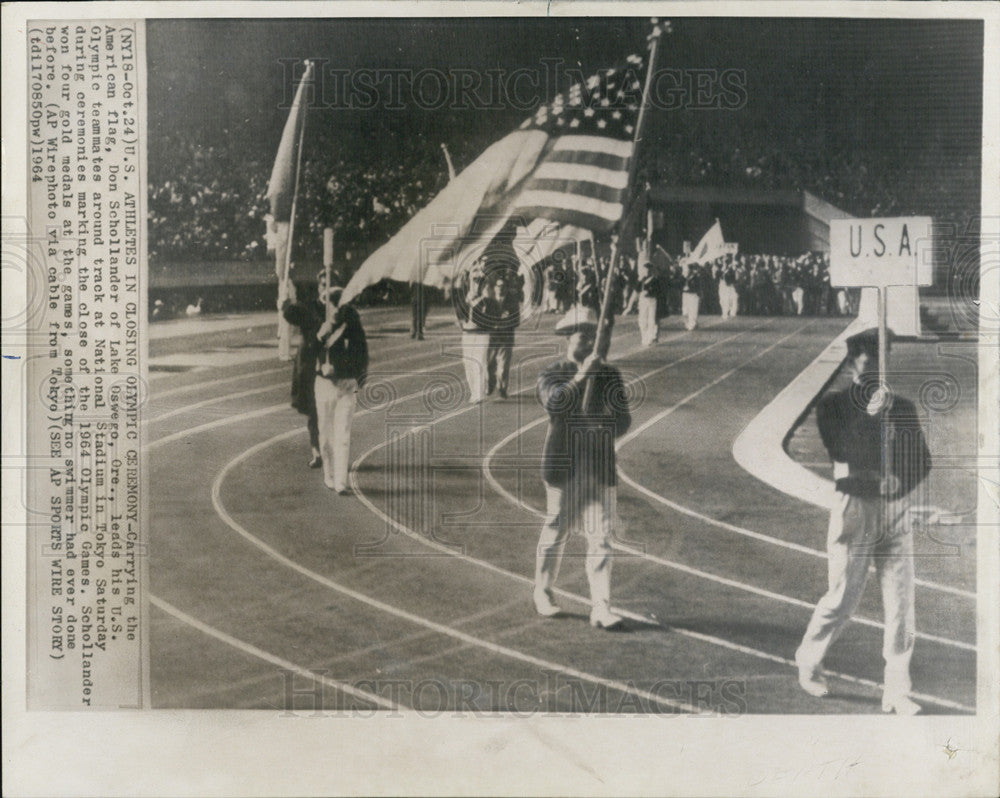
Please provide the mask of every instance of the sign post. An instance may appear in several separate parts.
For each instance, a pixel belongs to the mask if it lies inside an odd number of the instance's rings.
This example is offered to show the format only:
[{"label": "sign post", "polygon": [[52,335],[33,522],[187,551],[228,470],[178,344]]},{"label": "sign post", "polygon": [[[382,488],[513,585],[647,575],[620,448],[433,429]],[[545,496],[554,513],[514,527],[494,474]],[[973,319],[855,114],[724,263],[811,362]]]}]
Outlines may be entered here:
[{"label": "sign post", "polygon": [[[932,221],[930,217],[905,217],[899,218],[846,219],[830,221],[830,285],[836,287],[873,288],[876,292],[878,340],[878,391],[884,396],[888,390],[887,379],[887,299],[890,286],[911,287],[914,303],[918,302],[916,287],[932,285],[932,264],[925,254],[932,251]],[[882,480],[885,485],[888,443],[893,433],[892,428],[882,428]]]}]

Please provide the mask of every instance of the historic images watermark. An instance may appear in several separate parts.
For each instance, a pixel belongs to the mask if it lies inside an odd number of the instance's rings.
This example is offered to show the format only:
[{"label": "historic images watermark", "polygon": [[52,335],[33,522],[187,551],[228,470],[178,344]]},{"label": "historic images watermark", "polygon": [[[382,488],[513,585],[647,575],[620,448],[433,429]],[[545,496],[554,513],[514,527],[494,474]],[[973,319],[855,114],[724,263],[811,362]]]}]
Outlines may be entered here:
[{"label": "historic images watermark", "polygon": [[661,715],[692,714],[697,717],[735,717],[747,713],[747,682],[739,679],[664,679],[640,686],[630,681],[618,684],[583,680],[552,670],[542,671],[542,679],[504,679],[488,680],[425,678],[421,680],[378,678],[339,683],[325,670],[311,672],[311,678],[283,668],[279,671],[284,697],[284,717],[309,718],[332,717],[399,717],[406,711],[426,718],[443,717],[470,718],[493,716],[500,713],[523,717],[582,713],[627,715]]},{"label": "historic images watermark", "polygon": [[[329,59],[314,59],[313,79],[306,89],[309,108],[332,110],[462,110],[485,111],[515,110],[530,113],[555,96],[566,94],[571,104],[594,109],[604,100],[613,111],[619,104],[622,109],[641,103],[645,66],[631,62],[621,69],[610,67],[589,75],[558,58],[542,58],[539,66],[514,69],[424,68],[418,70],[399,68],[368,68],[346,69],[329,67]],[[741,68],[658,68],[650,77],[649,105],[652,109],[672,111],[683,110],[735,111],[746,106],[748,95],[747,72]],[[280,61],[284,71],[282,109],[290,108],[305,67],[303,59],[289,58]],[[608,81],[619,78],[622,89],[615,98],[606,101]]]}]

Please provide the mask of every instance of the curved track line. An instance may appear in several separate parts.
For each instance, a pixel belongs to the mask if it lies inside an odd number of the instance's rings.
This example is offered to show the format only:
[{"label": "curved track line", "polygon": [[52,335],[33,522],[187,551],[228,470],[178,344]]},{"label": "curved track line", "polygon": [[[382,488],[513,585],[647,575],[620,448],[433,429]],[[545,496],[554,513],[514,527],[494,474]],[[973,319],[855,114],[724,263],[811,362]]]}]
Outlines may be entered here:
[{"label": "curved track line", "polygon": [[[143,445],[144,451],[151,451],[163,445],[198,433],[244,420],[260,417],[280,411],[289,407],[288,403],[282,403],[260,409],[213,421],[171,434]],[[437,365],[409,372],[401,376],[408,377],[437,370],[446,369],[461,362],[461,356],[457,356]],[[621,357],[641,350],[640,346],[624,352]],[[530,388],[525,388],[511,394],[516,395],[524,392]],[[463,412],[476,407],[471,405],[463,409]],[[420,393],[404,398],[412,398]],[[364,411],[355,415],[362,415]]]},{"label": "curved track line", "polygon": [[142,420],[143,426],[163,421],[167,419],[211,405],[265,393],[279,389],[289,390],[287,383],[281,382],[236,393],[222,395],[179,407],[152,418],[146,418]]},{"label": "curved track line", "polygon": [[[675,562],[613,541],[612,548],[691,575],[778,601],[814,610],[815,605],[808,602]],[[544,512],[515,497],[501,485],[492,474],[490,462],[497,451],[524,432],[544,422],[547,418],[543,416],[514,431],[499,442],[488,452],[484,461],[483,470],[488,482],[504,499],[539,517],[544,517]],[[801,331],[806,325],[781,339],[729,371],[657,414],[636,430],[636,435],[664,418],[705,391],[721,382],[745,366],[773,349],[781,343]],[[965,642],[917,631],[917,637],[944,645],[975,652],[977,646]],[[884,625],[874,620],[854,615],[851,620],[863,625],[883,629]],[[635,438],[631,432],[620,440],[616,448]],[[640,488],[644,495],[652,492]]]},{"label": "curved track line", "polygon": [[[633,480],[620,466],[616,472],[624,483],[651,500],[661,504],[677,512],[716,527],[756,540],[821,559],[827,559],[827,555],[824,551],[788,541],[721,521],[679,504],[647,488]],[[926,579],[917,578],[914,583],[927,589],[971,599],[977,598],[975,593]]]},{"label": "curved track line", "polygon": [[[357,480],[357,466],[379,449],[385,446],[384,442],[372,446],[355,460],[349,473],[353,494],[377,517],[390,526],[418,543],[447,555],[529,586],[533,584],[532,578],[499,567],[487,561],[477,559],[424,537],[380,510],[360,489]],[[614,610],[626,618],[645,624],[649,624],[676,634],[757,658],[778,663],[793,668],[797,667],[793,661],[767,652],[711,635],[661,623],[655,618],[618,607]],[[912,693],[918,700],[963,712],[975,712],[975,708],[961,703],[923,693]],[[304,434],[304,430],[298,429],[276,435],[242,454],[240,459],[246,459],[293,435]],[[826,669],[827,675],[849,683],[877,690],[882,689],[883,685],[876,681]],[[591,603],[588,598],[561,588],[554,588],[559,596],[587,606]],[[452,412],[434,422],[438,423],[472,409],[467,407]],[[224,475],[220,473],[215,485],[220,487]],[[509,497],[516,504],[522,504],[519,500]],[[525,392],[531,388],[527,387],[518,392]],[[625,353],[630,354],[638,349]],[[681,333],[679,337],[689,333]]]},{"label": "curved track line", "polygon": [[[632,479],[628,473],[619,466],[616,473],[627,485],[648,498],[680,513],[715,527],[756,540],[822,559],[827,559],[827,555],[824,551],[771,536],[713,518],[671,500],[643,486]],[[508,435],[489,451],[484,462],[484,472],[487,479],[494,488],[509,501],[530,511],[533,510],[513,497],[494,480],[490,468],[490,462],[497,451],[519,436],[546,421],[545,415]],[[917,578],[914,583],[924,588],[975,600],[976,594],[970,591],[925,579]],[[617,450],[654,424],[652,419],[640,427],[631,431],[616,443]],[[657,422],[669,414],[665,413],[658,417],[654,417]],[[687,397],[684,401],[694,398],[697,394]]]},{"label": "curved track line", "polygon": [[232,376],[180,386],[163,392],[151,391],[151,397],[157,400],[182,393],[211,387],[241,380],[287,372],[290,368],[290,363],[277,368],[246,372]]},{"label": "curved track line", "polygon": [[[476,647],[547,670],[554,670],[572,677],[644,699],[676,710],[698,714],[699,710],[692,705],[662,697],[619,681],[602,677],[485,640],[394,606],[352,589],[306,567],[284,555],[251,533],[232,518],[221,501],[221,486],[229,472],[238,465],[271,445],[275,439],[269,439],[255,445],[233,459],[220,471],[213,483],[211,492],[213,506],[219,518],[237,534],[280,564],[313,581],[347,597],[390,615]],[[275,437],[289,437],[293,434],[301,434],[301,430],[294,430]]]},{"label": "curved track line", "polygon": [[243,652],[302,677],[384,708],[395,710],[412,709],[397,702],[390,701],[376,694],[361,690],[350,685],[313,672],[223,632],[187,614],[165,601],[151,594],[147,594],[150,603],[169,615],[207,635]]},{"label": "curved track line", "polygon": [[[358,457],[350,473],[352,489],[357,498],[375,515],[402,534],[430,548],[493,573],[512,579],[530,587],[534,584],[533,578],[504,569],[489,562],[472,557],[422,536],[414,530],[392,518],[376,506],[358,487],[356,476],[356,466],[385,444],[377,444]],[[656,618],[638,613],[616,606],[613,611],[627,618],[640,623],[655,626],[664,630],[730,650],[796,668],[794,661],[722,638],[663,623]],[[913,692],[913,696],[921,701],[965,712],[976,712],[974,707],[932,695]],[[883,685],[875,681],[831,670],[824,670],[825,674],[847,682],[874,689],[882,689]],[[591,599],[556,586],[553,591],[559,596],[589,607]],[[506,494],[512,502],[521,506],[530,512],[538,514],[532,507],[523,504],[500,487],[501,493]]]},{"label": "curved track line", "polygon": [[[376,515],[388,524],[417,542],[496,573],[526,584],[532,584],[532,579],[460,553],[427,539],[391,518],[380,510],[359,490],[356,475],[356,466],[386,444],[382,443],[372,447],[356,459],[350,472],[351,483],[356,496]],[[650,623],[669,631],[714,645],[795,668],[794,661],[710,635],[663,624],[644,615],[616,608],[624,616],[642,623]],[[974,707],[927,694],[914,693],[914,697],[925,702],[965,712],[975,712]],[[300,428],[274,436],[240,455],[239,460],[247,459],[283,439],[305,433]],[[864,678],[827,670],[826,674],[847,682],[875,689],[883,688],[880,683]],[[224,510],[220,502],[216,503],[217,492],[228,470],[237,464],[232,461],[218,476],[213,486],[213,502],[217,513]],[[247,537],[253,544],[268,550],[268,546],[244,530],[234,521],[230,524],[224,516],[223,520],[242,536]],[[561,596],[589,606],[589,600],[583,596],[558,588],[554,591]],[[294,570],[308,570],[270,549],[275,557]],[[437,423],[472,409],[467,406],[432,422]],[[430,621],[416,619],[420,625],[434,624]],[[359,595],[360,600],[381,603]],[[334,584],[328,585],[337,591],[342,589]],[[573,673],[556,665],[561,672]],[[472,638],[472,645],[477,645],[478,638]],[[513,497],[509,497],[517,504],[523,504]],[[320,580],[326,580],[320,575],[314,574]],[[437,631],[434,625],[427,628]],[[525,387],[520,393],[530,389]]]},{"label": "curved track line", "polygon": [[[143,448],[147,451],[151,451],[171,442],[212,429],[278,412],[284,409],[291,409],[287,401],[276,405],[272,405],[256,410],[230,416],[173,433],[146,444]],[[439,370],[443,370],[455,365],[455,360],[406,373],[403,377],[408,377]],[[403,401],[424,395],[422,391],[402,397],[394,401]],[[364,415],[371,411],[364,410],[354,413],[355,417]]]},{"label": "curved track line", "polygon": [[[151,391],[151,395],[156,399],[160,399],[179,394],[211,387],[241,380],[287,372],[292,364],[287,362],[282,367],[247,372],[228,377],[197,382],[162,391]],[[379,351],[383,353],[396,352],[407,347],[407,343],[398,346],[388,347]],[[257,362],[267,362],[263,360]]]},{"label": "curved track line", "polygon": [[[280,388],[288,389],[287,383],[279,383],[251,389],[242,392],[217,396],[187,405],[179,407],[152,418],[143,419],[142,424],[155,423],[203,407],[226,401],[263,393]],[[379,370],[405,362],[414,362],[414,353],[383,362],[375,363],[379,368],[370,368],[372,376],[378,376]],[[413,371],[405,375],[422,373],[419,371]],[[260,376],[259,372],[248,376]],[[276,371],[284,371],[288,369],[280,369]]]}]

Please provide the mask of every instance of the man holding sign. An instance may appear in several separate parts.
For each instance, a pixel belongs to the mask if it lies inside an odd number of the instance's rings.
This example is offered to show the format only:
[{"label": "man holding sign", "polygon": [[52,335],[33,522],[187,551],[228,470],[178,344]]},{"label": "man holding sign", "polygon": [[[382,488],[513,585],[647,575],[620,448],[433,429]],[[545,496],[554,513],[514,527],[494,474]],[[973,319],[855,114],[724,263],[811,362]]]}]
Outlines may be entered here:
[{"label": "man holding sign", "polygon": [[911,688],[909,666],[915,637],[913,539],[909,516],[909,495],[930,471],[930,457],[913,402],[891,395],[878,381],[878,332],[872,328],[848,338],[848,368],[854,380],[848,389],[826,395],[817,406],[816,414],[820,435],[833,462],[836,487],[828,531],[828,590],[818,603],[796,655],[800,684],[806,692],[821,698],[829,693],[820,665],[830,645],[849,620],[861,598],[873,560],[881,584],[885,617],[883,656],[886,664],[882,710],[899,714],[916,714],[920,707],[908,697]]},{"label": "man holding sign", "polygon": [[838,220],[831,223],[831,285],[877,289],[877,326],[848,337],[846,365],[853,383],[845,390],[825,395],[815,409],[819,431],[834,465],[835,492],[828,531],[828,590],[818,603],[795,656],[801,688],[819,698],[829,694],[821,663],[831,644],[849,620],[861,598],[872,562],[881,582],[885,620],[883,655],[885,663],[882,710],[911,716],[921,709],[911,698],[910,664],[915,636],[913,538],[909,515],[909,496],[930,471],[930,458],[914,403],[892,395],[886,380],[890,335],[887,323],[886,297],[889,286],[909,287],[915,312],[917,284],[930,284],[929,264],[918,262],[917,251],[930,244],[930,218]]}]

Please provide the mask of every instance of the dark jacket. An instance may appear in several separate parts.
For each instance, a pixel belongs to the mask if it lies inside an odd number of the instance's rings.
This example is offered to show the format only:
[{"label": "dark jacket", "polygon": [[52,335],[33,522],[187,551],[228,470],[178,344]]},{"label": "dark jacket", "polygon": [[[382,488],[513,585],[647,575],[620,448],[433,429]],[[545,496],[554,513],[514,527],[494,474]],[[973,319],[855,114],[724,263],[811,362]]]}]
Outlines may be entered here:
[{"label": "dark jacket", "polygon": [[493,331],[501,314],[500,303],[494,298],[482,292],[462,308],[458,309],[460,325],[465,332],[488,333]]},{"label": "dark jacket", "polygon": [[561,360],[547,367],[539,377],[537,387],[539,401],[549,415],[549,426],[544,447],[542,473],[544,481],[551,485],[566,486],[572,479],[577,486],[586,480],[591,484],[616,485],[616,464],[614,440],[626,432],[631,422],[627,396],[620,372],[607,364],[595,375],[590,412],[584,414],[582,406],[586,382],[577,384],[572,381],[578,370],[577,364],[569,360]]},{"label": "dark jacket", "polygon": [[325,316],[325,307],[317,301],[303,302],[294,302],[286,299],[282,306],[282,314],[286,321],[299,328],[302,338],[302,344],[299,348],[294,361],[291,388],[292,407],[302,414],[310,415],[315,405],[314,386],[317,359],[322,351],[322,347],[316,336]]},{"label": "dark jacket", "polygon": [[360,387],[365,380],[369,363],[369,357],[366,339],[359,315],[356,309],[348,304],[337,309],[334,319],[334,330],[320,342],[321,352],[317,366],[319,376],[335,379],[357,379]]},{"label": "dark jacket", "polygon": [[493,333],[511,336],[515,330],[520,324],[520,299],[516,290],[508,290],[503,300],[496,300],[495,310],[499,313],[492,326]]},{"label": "dark jacket", "polygon": [[905,496],[925,479],[931,468],[931,457],[924,438],[915,406],[907,399],[895,397],[890,411],[871,417],[866,411],[867,402],[860,385],[855,383],[845,390],[828,394],[818,402],[816,413],[820,435],[832,460],[849,464],[849,477],[837,479],[837,491],[865,498],[874,498],[880,495],[883,426],[888,436],[886,450],[887,473],[895,475],[899,480],[899,490],[885,498],[895,499]]}]

